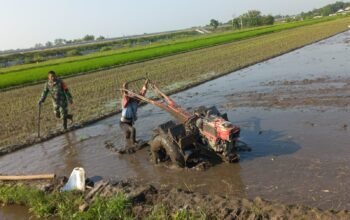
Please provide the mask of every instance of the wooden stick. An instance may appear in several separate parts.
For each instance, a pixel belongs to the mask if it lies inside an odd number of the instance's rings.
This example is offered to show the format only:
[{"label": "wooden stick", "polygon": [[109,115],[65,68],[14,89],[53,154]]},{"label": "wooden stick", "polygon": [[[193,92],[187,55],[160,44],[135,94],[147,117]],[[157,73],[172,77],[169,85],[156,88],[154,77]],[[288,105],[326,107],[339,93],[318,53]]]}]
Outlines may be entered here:
[{"label": "wooden stick", "polygon": [[23,175],[15,176],[11,175],[7,176],[0,176],[0,180],[30,180],[47,179],[51,179],[55,178],[55,174],[41,174],[37,175]]},{"label": "wooden stick", "polygon": [[38,110],[38,116],[37,123],[38,131],[37,129],[38,134],[38,138],[40,138],[40,121],[41,117],[40,119],[41,115],[41,105],[40,103]]},{"label": "wooden stick", "polygon": [[82,212],[87,210],[88,209],[89,209],[90,204],[94,201],[96,197],[95,196],[104,190],[104,189],[109,183],[109,181],[101,181],[85,196],[84,200],[85,200],[83,204],[79,206],[79,210]]}]

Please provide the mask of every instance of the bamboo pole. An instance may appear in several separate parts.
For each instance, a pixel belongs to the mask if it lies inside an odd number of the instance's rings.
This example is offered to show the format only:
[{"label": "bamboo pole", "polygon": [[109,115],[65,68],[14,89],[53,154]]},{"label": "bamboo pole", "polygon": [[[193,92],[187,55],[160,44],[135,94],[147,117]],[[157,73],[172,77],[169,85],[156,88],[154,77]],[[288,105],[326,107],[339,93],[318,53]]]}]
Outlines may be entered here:
[{"label": "bamboo pole", "polygon": [[0,181],[3,180],[32,180],[47,179],[51,179],[55,178],[55,174],[39,174],[37,175],[20,175],[16,176],[12,175],[4,176],[0,176]]}]

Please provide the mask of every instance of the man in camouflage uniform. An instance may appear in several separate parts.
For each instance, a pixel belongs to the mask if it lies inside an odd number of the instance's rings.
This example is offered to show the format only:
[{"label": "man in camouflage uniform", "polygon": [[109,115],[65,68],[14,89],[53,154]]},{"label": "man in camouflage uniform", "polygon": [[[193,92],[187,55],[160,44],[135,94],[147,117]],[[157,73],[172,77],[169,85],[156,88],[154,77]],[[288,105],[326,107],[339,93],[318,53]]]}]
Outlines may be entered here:
[{"label": "man in camouflage uniform", "polygon": [[68,89],[67,85],[61,79],[57,77],[55,72],[53,71],[49,71],[48,74],[48,82],[46,83],[40,99],[38,103],[40,107],[44,102],[48,94],[50,93],[52,98],[54,110],[56,117],[59,118],[63,117],[63,128],[67,130],[67,119],[69,119],[73,122],[73,115],[69,114],[68,113],[68,103],[73,104],[72,96]]}]

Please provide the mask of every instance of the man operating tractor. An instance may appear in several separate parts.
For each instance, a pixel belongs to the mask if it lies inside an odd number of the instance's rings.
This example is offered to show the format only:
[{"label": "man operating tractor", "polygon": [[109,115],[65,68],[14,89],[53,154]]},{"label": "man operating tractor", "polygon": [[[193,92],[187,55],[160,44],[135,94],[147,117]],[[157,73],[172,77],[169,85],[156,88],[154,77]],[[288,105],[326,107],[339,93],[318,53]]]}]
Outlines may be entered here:
[{"label": "man operating tractor", "polygon": [[45,100],[49,92],[52,98],[52,99],[54,110],[54,112],[57,118],[62,118],[63,120],[63,127],[66,131],[67,127],[67,121],[68,119],[72,121],[73,121],[73,116],[72,114],[68,114],[68,103],[73,104],[73,101],[72,96],[65,82],[56,76],[56,73],[53,71],[49,71],[48,74],[48,80],[45,86],[38,104],[40,108],[42,104]]},{"label": "man operating tractor", "polygon": [[[127,92],[128,88],[128,84],[129,82],[123,84],[122,110],[122,112],[120,122],[120,126],[124,133],[127,147],[133,147],[137,145],[136,136],[136,131],[135,127],[133,127],[134,124],[137,119],[137,115],[138,105],[140,101],[140,99],[138,99]],[[144,84],[140,92],[139,93],[140,96],[145,96],[147,89],[148,83],[148,79],[146,79]]]},{"label": "man operating tractor", "polygon": [[[171,114],[177,121],[171,120],[160,125],[153,131],[152,140],[143,143],[149,144],[153,162],[157,164],[163,162],[170,162],[174,165],[180,167],[193,167],[199,165],[223,162],[233,163],[239,161],[238,151],[248,151],[252,150],[248,146],[240,144],[239,138],[240,134],[240,128],[229,121],[226,113],[220,113],[218,109],[214,106],[208,108],[204,106],[196,108],[193,112],[183,108],[159,89],[155,83],[145,78],[140,78],[123,84],[123,87],[119,90],[123,92],[122,103],[122,112],[120,122],[120,127],[124,132],[126,140],[126,151],[115,149],[113,143],[106,142],[106,147],[118,152],[119,153],[129,153],[129,150],[139,150],[142,145],[135,140],[136,132],[133,125],[137,118],[137,109],[140,101],[156,106]],[[146,79],[140,92],[135,92],[130,87],[132,81],[135,89],[139,84],[135,82]],[[153,95],[149,98],[144,96],[149,88]]]}]

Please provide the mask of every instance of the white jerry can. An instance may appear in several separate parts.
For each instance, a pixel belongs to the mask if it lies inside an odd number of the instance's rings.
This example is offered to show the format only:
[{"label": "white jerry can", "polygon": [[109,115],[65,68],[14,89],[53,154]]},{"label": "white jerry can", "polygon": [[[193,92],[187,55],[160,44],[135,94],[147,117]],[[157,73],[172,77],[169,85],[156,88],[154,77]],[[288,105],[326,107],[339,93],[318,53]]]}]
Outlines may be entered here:
[{"label": "white jerry can", "polygon": [[75,167],[77,168],[74,168],[69,178],[67,183],[62,187],[61,191],[65,191],[76,190],[84,191],[85,189],[85,172],[84,168],[80,167]]}]

